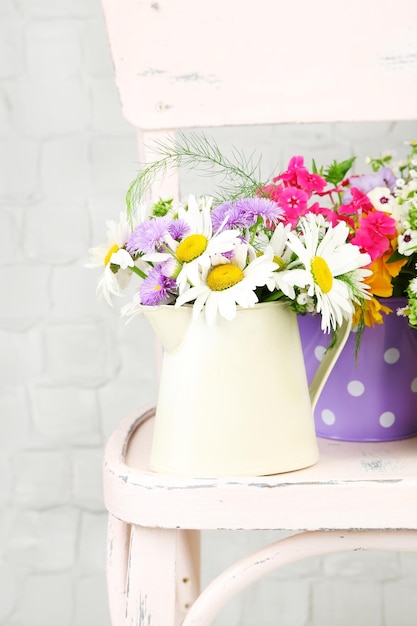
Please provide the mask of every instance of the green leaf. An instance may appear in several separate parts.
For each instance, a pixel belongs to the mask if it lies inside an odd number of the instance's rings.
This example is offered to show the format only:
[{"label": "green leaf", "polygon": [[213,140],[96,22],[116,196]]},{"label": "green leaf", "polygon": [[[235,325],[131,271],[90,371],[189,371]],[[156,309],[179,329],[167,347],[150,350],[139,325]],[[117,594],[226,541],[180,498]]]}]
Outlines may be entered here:
[{"label": "green leaf", "polygon": [[173,202],[173,198],[168,199],[164,199],[160,198],[153,206],[152,209],[152,214],[155,216],[160,217],[164,216],[171,210]]},{"label": "green leaf", "polygon": [[397,251],[394,251],[387,261],[387,263],[391,263],[399,261],[404,259],[405,257],[396,250]]},{"label": "green leaf", "polygon": [[356,158],[355,156],[351,158],[341,162],[333,161],[333,163],[324,170],[324,177],[330,184],[337,185],[345,179],[346,175],[351,168]]}]

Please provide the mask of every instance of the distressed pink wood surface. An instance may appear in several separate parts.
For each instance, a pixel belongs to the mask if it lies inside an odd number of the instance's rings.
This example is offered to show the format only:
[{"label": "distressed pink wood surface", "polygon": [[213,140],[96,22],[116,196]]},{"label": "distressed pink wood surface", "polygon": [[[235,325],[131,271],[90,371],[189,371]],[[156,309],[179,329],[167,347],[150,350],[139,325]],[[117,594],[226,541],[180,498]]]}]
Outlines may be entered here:
[{"label": "distressed pink wood surface", "polygon": [[417,108],[417,3],[413,0],[400,0],[394,5],[386,0],[367,2],[352,0],[342,11],[336,10],[333,0],[303,1],[294,6],[286,0],[259,0],[255,3],[243,3],[239,0],[213,0],[209,3],[202,0],[122,0],[102,0],[115,70],[115,76],[125,116],[133,126],[144,129],[293,122],[414,119]]},{"label": "distressed pink wood surface", "polygon": [[122,423],[109,440],[105,454],[104,477],[105,500],[108,510],[117,517],[131,523],[152,527],[208,529],[281,529],[286,530],[355,529],[417,529],[417,438],[397,442],[356,444],[319,439],[320,459],[316,466],[295,472],[266,477],[194,478],[159,474],[148,471],[147,466],[153,426],[153,408],[146,411],[131,415]]},{"label": "distressed pink wood surface", "polygon": [[126,598],[126,588],[127,570],[129,557],[130,532],[131,528],[127,523],[114,517],[109,513],[107,537],[107,580],[109,591],[109,607],[112,624],[122,624],[125,616]]},{"label": "distressed pink wood surface", "polygon": [[132,526],[129,559],[127,575],[126,610],[126,619],[121,623],[125,626],[149,625],[153,624],[162,626],[174,625],[175,619],[176,578],[175,574],[176,560],[175,556],[176,548],[176,530],[167,530],[162,533],[157,529]]}]

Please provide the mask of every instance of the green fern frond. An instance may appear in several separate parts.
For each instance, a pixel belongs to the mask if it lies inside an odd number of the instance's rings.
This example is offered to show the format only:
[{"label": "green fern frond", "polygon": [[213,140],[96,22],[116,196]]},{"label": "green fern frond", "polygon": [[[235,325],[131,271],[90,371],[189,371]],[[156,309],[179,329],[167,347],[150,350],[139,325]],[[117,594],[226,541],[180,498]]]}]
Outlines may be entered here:
[{"label": "green fern frond", "polygon": [[192,134],[188,136],[181,132],[177,132],[178,138],[169,138],[165,141],[155,140],[149,147],[155,154],[161,156],[157,160],[145,165],[128,189],[126,200],[128,216],[133,215],[139,203],[153,184],[169,175],[170,170],[181,168],[197,170],[204,176],[221,176],[220,181],[216,186],[215,201],[233,200],[242,197],[253,196],[264,184],[260,179],[260,170],[261,156],[256,160],[253,152],[248,158],[236,148],[232,148],[231,158],[226,157],[221,151],[215,141],[207,139],[204,134]]}]

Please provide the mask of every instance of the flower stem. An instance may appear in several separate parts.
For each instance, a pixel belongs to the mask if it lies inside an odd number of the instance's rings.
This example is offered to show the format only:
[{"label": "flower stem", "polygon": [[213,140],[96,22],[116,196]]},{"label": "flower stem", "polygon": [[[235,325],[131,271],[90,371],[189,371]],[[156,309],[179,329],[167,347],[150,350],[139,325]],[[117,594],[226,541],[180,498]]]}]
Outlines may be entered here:
[{"label": "flower stem", "polygon": [[144,279],[148,276],[145,273],[136,266],[135,265],[130,268],[132,271],[133,272],[139,276],[143,279]]},{"label": "flower stem", "polygon": [[255,238],[257,234],[258,228],[262,222],[263,220],[261,216],[258,216],[257,219],[256,223],[251,227],[250,226],[249,230],[251,233],[250,245],[253,245]]}]

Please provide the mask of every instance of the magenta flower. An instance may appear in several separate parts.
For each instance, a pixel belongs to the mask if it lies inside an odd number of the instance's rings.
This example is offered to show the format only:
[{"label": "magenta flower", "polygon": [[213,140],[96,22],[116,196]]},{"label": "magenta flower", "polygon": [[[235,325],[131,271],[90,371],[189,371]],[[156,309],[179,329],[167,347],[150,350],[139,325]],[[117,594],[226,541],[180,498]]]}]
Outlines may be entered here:
[{"label": "magenta flower", "polygon": [[176,294],[176,287],[177,287],[175,279],[165,275],[161,264],[151,269],[148,275],[143,281],[139,291],[140,301],[142,305],[149,306],[159,306],[171,302]]},{"label": "magenta flower", "polygon": [[361,219],[360,222],[361,227],[365,222],[367,228],[372,228],[379,233],[385,236],[394,236],[396,233],[396,223],[394,218],[381,211],[374,211]]},{"label": "magenta flower", "polygon": [[303,216],[307,212],[309,195],[304,191],[296,187],[285,187],[282,191],[279,202],[280,207],[284,209],[286,223],[290,223],[295,226],[299,217]]},{"label": "magenta flower", "polygon": [[274,182],[283,181],[285,187],[297,187],[308,193],[309,197],[311,196],[313,192],[321,193],[323,191],[327,184],[326,180],[322,177],[320,175],[311,173],[304,165],[304,158],[300,156],[294,156],[290,161],[286,170],[280,175],[273,179]]},{"label": "magenta flower", "polygon": [[279,204],[279,201],[281,197],[283,190],[284,187],[282,185],[270,184],[269,185],[263,186],[261,189],[262,194],[266,197],[270,199]]},{"label": "magenta flower", "polygon": [[151,253],[160,250],[162,243],[163,243],[171,225],[171,219],[165,216],[163,217],[155,217],[139,224],[134,230],[128,239],[126,247],[131,254],[144,253]]},{"label": "magenta flower", "polygon": [[367,195],[357,188],[353,187],[350,191],[350,199],[349,203],[344,204],[344,203],[339,206],[338,211],[341,214],[354,214],[360,211],[367,213],[374,211],[374,207]]},{"label": "magenta flower", "polygon": [[382,257],[385,252],[389,249],[390,243],[390,238],[396,234],[396,224],[394,219],[390,216],[380,211],[374,211],[360,219],[360,226],[357,231],[351,242],[370,254],[372,260]]},{"label": "magenta flower", "polygon": [[323,207],[317,202],[307,208],[309,209],[305,213],[313,213],[317,215],[323,215],[327,222],[331,223],[335,227],[340,221],[344,221],[348,222],[348,220],[341,216],[337,214],[334,210]]},{"label": "magenta flower", "polygon": [[274,182],[282,181],[288,186],[298,186],[298,175],[300,170],[305,169],[304,162],[304,158],[301,156],[293,156],[290,160],[286,170],[281,174],[273,179]]}]

